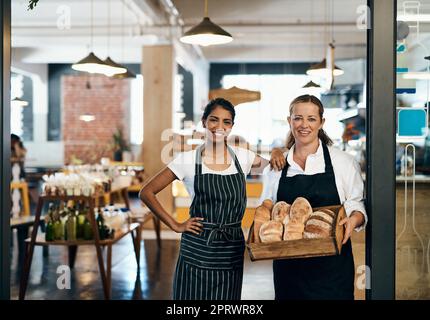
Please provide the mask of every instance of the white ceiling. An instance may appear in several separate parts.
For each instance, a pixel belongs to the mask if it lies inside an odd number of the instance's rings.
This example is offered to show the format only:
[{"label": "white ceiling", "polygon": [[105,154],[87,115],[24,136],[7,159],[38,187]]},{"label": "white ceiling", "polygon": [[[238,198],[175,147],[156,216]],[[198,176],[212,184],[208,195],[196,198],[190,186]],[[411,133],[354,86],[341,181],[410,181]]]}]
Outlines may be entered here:
[{"label": "white ceiling", "polygon": [[[366,0],[209,0],[209,17],[232,34],[235,40],[230,44],[199,49],[209,61],[277,61],[281,62],[298,61],[316,61],[321,59],[332,32],[336,43],[336,59],[366,57],[366,31],[357,28],[356,22],[359,15],[356,8],[366,4]],[[12,0],[12,43],[16,57],[25,62],[73,62],[87,54],[90,42],[91,20],[90,10],[91,0],[41,0],[33,11],[27,11],[28,0]],[[204,0],[111,0],[110,57],[120,62],[141,62],[141,46],[167,43],[179,37],[181,33],[200,21],[203,15]],[[94,0],[93,49],[101,57],[107,56],[108,14],[108,0]],[[167,19],[168,13],[165,5],[171,3],[177,8],[179,19]],[[70,12],[70,24],[63,18]],[[122,12],[124,8],[124,29],[122,25]],[[170,27],[168,21],[176,25]]]}]

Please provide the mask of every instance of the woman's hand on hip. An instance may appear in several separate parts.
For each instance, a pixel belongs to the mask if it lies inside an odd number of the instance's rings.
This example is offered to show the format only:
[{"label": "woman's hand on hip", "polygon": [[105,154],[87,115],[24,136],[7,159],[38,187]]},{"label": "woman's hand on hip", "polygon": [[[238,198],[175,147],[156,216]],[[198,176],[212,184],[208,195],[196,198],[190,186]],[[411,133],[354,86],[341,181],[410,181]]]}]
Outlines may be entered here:
[{"label": "woman's hand on hip", "polygon": [[194,217],[189,219],[182,223],[177,223],[174,228],[174,231],[178,233],[189,232],[199,235],[203,230],[203,225],[198,221],[201,221],[205,219],[203,218],[198,217]]},{"label": "woman's hand on hip", "polygon": [[358,227],[362,225],[364,221],[364,216],[361,212],[357,211],[353,211],[350,216],[343,219],[339,222],[339,225],[344,225],[345,229],[344,236],[342,244],[344,244],[348,241],[351,236],[353,230]]}]

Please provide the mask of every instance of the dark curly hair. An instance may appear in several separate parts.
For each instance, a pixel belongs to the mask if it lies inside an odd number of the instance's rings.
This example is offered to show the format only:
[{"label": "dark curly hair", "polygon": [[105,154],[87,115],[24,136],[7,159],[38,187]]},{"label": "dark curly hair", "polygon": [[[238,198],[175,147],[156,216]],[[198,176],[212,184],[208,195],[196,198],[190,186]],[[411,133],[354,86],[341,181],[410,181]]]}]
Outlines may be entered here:
[{"label": "dark curly hair", "polygon": [[209,116],[214,109],[219,106],[230,112],[230,113],[232,117],[233,124],[234,122],[235,114],[235,110],[233,104],[229,101],[223,98],[218,97],[212,100],[207,104],[204,110],[202,117],[202,121],[205,121]]}]

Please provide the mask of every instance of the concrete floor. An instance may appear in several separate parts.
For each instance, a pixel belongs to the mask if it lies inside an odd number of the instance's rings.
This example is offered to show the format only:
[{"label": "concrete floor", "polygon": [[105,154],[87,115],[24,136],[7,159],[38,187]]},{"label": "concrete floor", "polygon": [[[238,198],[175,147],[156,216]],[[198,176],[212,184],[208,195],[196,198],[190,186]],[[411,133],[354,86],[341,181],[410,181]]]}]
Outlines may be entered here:
[{"label": "concrete floor", "polygon": [[[125,238],[113,247],[112,268],[112,299],[153,299],[160,300],[171,299],[172,280],[179,247],[179,241],[172,238],[169,232],[163,231],[162,249],[158,251],[155,240],[151,236],[143,240],[140,264],[140,270],[137,270],[131,239]],[[35,250],[26,299],[32,300],[36,299],[69,300],[103,299],[103,292],[97,264],[97,259],[94,247],[90,246],[79,246],[75,267],[71,272],[71,282],[70,289],[57,289],[57,280],[62,274],[57,272],[57,268],[62,265],[67,265],[67,251],[65,247],[50,246],[49,251],[49,256],[43,257],[42,247],[36,247]],[[251,262],[248,257],[246,259],[242,299],[273,300],[272,268],[271,261],[257,262]],[[11,298],[17,299],[19,291],[20,268],[18,262],[18,253],[15,244],[12,253]],[[144,237],[149,232],[144,230]]]},{"label": "concrete floor", "polygon": [[[153,230],[144,230],[140,263],[140,270],[137,269],[131,238],[125,237],[113,247],[112,268],[112,299],[123,300],[137,299],[154,300],[170,300],[173,276],[179,247],[178,235],[170,231],[162,230],[162,249],[158,251]],[[54,300],[86,300],[103,299],[103,292],[99,273],[95,248],[91,246],[80,246],[78,252],[75,267],[71,272],[71,278],[70,289],[57,289],[57,279],[61,278],[61,272],[57,273],[59,267],[69,262],[66,247],[52,246],[49,249],[49,255],[44,257],[42,247],[36,247],[35,250],[26,299],[33,300],[45,299]],[[270,300],[274,298],[272,265],[272,261],[261,261],[251,262],[246,251],[242,295],[242,300]],[[11,295],[12,299],[17,299],[19,291],[20,267],[18,261],[18,252],[15,242],[12,250]],[[363,245],[357,239],[355,243],[356,267],[360,265],[359,260],[363,259],[364,255],[356,251],[364,251]],[[356,299],[364,299],[364,290],[356,290]],[[361,239],[363,235],[356,234]]]},{"label": "concrete floor", "polygon": [[[179,243],[180,235],[163,227],[161,232],[162,248],[158,250],[151,221],[142,233],[140,267],[138,271],[130,235],[113,246],[112,263],[112,299],[120,300],[124,299],[167,300],[172,298],[172,281],[179,250]],[[62,275],[58,267],[68,265],[68,253],[66,247],[56,246],[49,246],[49,256],[44,256],[42,247],[35,247],[33,261],[26,296],[27,300],[39,300],[43,299],[56,300],[91,300],[104,299],[103,292],[98,266],[96,252],[94,246],[80,246],[76,258],[75,267],[71,272],[71,278],[70,289],[58,289],[57,281]],[[251,262],[246,251],[242,292],[242,300],[274,300],[272,261],[261,261]],[[21,265],[16,243],[16,234],[14,234],[11,250],[11,299],[18,299]],[[356,269],[364,263],[364,232],[354,233],[352,240]],[[133,211],[139,210],[140,202],[133,196],[130,203]],[[355,298],[360,300],[364,298],[364,290],[356,287]],[[244,230],[245,237],[249,230]]]}]

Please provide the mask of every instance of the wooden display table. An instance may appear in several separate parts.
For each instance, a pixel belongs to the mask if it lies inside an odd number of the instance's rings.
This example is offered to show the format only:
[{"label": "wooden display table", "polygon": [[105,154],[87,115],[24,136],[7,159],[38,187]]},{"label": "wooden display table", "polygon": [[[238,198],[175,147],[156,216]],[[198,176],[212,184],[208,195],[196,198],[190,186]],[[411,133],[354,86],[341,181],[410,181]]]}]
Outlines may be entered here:
[{"label": "wooden display table", "polygon": [[[34,250],[34,246],[38,245],[43,246],[58,245],[67,246],[69,251],[69,266],[73,267],[77,251],[77,247],[81,245],[94,245],[96,249],[100,274],[103,287],[104,295],[105,299],[110,299],[111,295],[111,268],[112,246],[126,235],[130,234],[132,238],[138,268],[139,268],[141,233],[141,225],[138,223],[129,223],[123,226],[122,230],[116,230],[114,238],[102,240],[99,237],[99,233],[94,212],[95,203],[97,196],[53,196],[41,195],[39,199],[36,210],[32,233],[30,238],[26,240],[25,257],[24,267],[22,273],[20,286],[19,299],[23,300],[25,297]],[[83,201],[88,203],[90,211],[89,218],[92,227],[94,240],[78,240],[70,241],[66,240],[52,241],[45,241],[45,235],[42,233],[38,234],[38,227],[40,222],[42,209],[45,202],[56,201]],[[107,262],[105,269],[102,248],[107,246]],[[124,188],[123,195],[127,208],[130,208],[128,200],[126,187]]]}]

